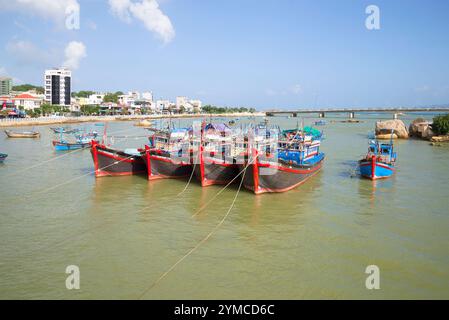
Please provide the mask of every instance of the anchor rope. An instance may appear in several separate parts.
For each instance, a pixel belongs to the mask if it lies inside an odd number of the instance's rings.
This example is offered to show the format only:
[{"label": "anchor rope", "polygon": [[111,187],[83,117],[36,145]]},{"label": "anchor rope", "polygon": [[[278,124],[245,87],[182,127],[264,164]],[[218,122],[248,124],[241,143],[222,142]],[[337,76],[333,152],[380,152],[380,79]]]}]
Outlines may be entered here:
[{"label": "anchor rope", "polygon": [[[184,260],[194,252],[203,244],[211,238],[212,236],[220,227],[225,221],[234,206],[240,191],[243,183],[243,179],[247,168],[250,165],[248,164],[242,172],[244,172],[238,189],[235,195],[231,204],[226,213],[217,225],[200,241],[182,257],[179,259],[152,284],[139,295],[139,300],[143,298],[146,294],[160,282]],[[227,187],[226,185],[223,189]]]}]

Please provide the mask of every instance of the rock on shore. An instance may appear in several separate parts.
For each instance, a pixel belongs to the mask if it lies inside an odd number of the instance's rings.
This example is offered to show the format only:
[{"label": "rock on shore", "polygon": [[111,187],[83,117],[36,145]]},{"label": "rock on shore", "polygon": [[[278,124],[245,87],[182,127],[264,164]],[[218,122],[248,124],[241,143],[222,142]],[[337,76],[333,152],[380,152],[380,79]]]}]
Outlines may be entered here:
[{"label": "rock on shore", "polygon": [[395,119],[397,120],[377,121],[376,123],[375,130],[376,138],[386,137],[388,134],[388,140],[391,136],[391,133],[393,129],[393,138],[394,138],[405,139],[409,138],[409,135],[406,126],[402,120],[401,120]]},{"label": "rock on shore", "polygon": [[430,139],[434,134],[432,131],[430,122],[422,118],[417,118],[410,124],[409,129],[409,135],[415,137],[425,139]]}]

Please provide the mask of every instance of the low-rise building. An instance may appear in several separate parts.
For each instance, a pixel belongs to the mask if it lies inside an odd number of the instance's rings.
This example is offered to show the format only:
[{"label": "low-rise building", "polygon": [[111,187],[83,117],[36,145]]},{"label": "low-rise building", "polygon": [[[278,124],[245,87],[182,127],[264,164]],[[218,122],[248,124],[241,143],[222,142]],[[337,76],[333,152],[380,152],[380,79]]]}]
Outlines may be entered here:
[{"label": "low-rise building", "polygon": [[103,101],[105,96],[105,94],[101,94],[97,93],[95,94],[91,94],[87,100],[88,104],[95,105],[99,105],[104,102]]},{"label": "low-rise building", "polygon": [[26,110],[33,110],[37,108],[40,108],[43,102],[43,98],[41,97],[31,95],[27,93],[23,93],[16,96],[12,99],[14,103],[14,104],[17,108],[22,107]]}]

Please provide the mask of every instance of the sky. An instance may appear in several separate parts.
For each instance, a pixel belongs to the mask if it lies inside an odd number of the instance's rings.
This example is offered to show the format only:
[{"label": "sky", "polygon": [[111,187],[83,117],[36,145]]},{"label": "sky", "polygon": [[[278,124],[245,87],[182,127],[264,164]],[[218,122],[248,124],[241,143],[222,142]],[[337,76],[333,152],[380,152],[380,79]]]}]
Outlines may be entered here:
[{"label": "sky", "polygon": [[[254,107],[260,110],[330,107],[373,107],[437,105],[449,103],[449,1],[443,0],[418,1],[410,0],[318,0],[312,1],[288,0],[41,0],[0,0],[0,76],[12,76],[15,84],[28,83],[43,86],[43,73],[46,68],[65,66],[72,70],[72,90],[115,91],[152,91],[156,99],[174,99],[178,95],[200,100],[205,104]],[[373,4],[379,9],[377,14],[366,8]]]}]

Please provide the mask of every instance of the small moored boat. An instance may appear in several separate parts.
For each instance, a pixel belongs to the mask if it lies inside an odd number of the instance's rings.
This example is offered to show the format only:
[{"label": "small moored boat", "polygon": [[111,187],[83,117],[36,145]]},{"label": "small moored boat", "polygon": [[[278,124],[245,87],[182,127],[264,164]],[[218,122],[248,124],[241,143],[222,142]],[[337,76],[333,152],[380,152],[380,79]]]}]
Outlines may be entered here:
[{"label": "small moored boat", "polygon": [[90,142],[82,141],[72,142],[68,142],[64,140],[57,141],[55,140],[51,142],[55,148],[56,151],[66,151],[79,149],[86,148],[90,146]]},{"label": "small moored boat", "polygon": [[51,130],[55,133],[63,133],[67,134],[79,132],[79,129],[73,128],[75,129],[71,129],[62,127],[50,127]]},{"label": "small moored boat", "polygon": [[17,132],[9,130],[5,130],[6,135],[10,138],[38,138],[40,137],[40,133],[35,131],[29,131]]},{"label": "small moored boat", "polygon": [[360,171],[361,176],[373,180],[387,178],[393,175],[395,171],[394,167],[396,162],[397,156],[395,151],[394,153],[393,142],[391,138],[389,143],[380,143],[376,140],[371,140],[369,144],[368,152],[364,158],[359,161],[359,165]]},{"label": "small moored boat", "polygon": [[6,158],[8,155],[6,154],[0,153],[0,163],[3,163]]}]

